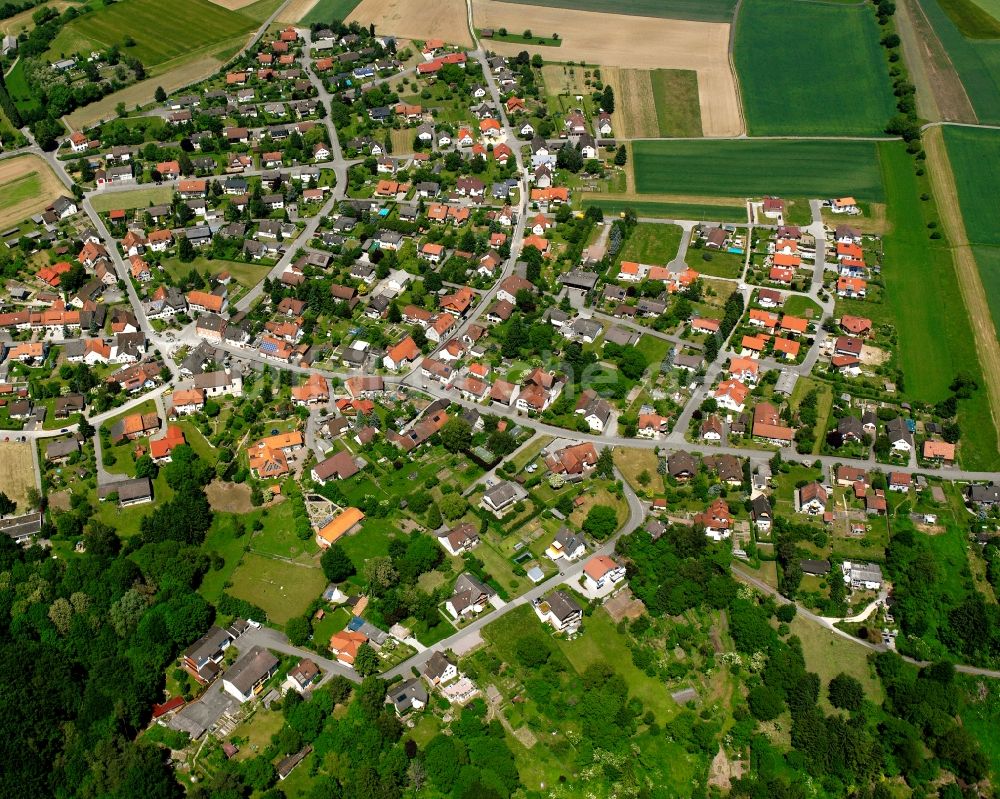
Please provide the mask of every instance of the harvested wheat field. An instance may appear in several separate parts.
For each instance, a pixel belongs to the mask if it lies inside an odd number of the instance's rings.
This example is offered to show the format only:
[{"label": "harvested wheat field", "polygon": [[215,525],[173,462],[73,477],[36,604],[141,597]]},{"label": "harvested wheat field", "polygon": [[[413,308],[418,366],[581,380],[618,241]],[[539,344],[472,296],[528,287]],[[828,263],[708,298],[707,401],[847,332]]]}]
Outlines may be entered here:
[{"label": "harvested wheat field", "polygon": [[20,514],[28,511],[27,500],[28,489],[36,488],[32,448],[33,444],[0,441],[0,485],[3,491],[9,498],[17,503],[16,513]]},{"label": "harvested wheat field", "polygon": [[601,71],[605,83],[613,88],[615,96],[614,135],[620,138],[654,138],[660,135],[650,71],[615,67],[603,67]]},{"label": "harvested wheat field", "polygon": [[285,23],[296,23],[302,20],[317,4],[320,0],[291,0],[278,15],[277,21]]},{"label": "harvested wheat field", "polygon": [[425,0],[419,3],[412,0],[365,0],[351,13],[347,20],[366,25],[373,21],[380,32],[412,39],[425,40],[431,38],[437,38],[449,43],[471,47],[472,43],[467,24],[466,6],[463,0]]},{"label": "harvested wheat field", "polygon": [[35,155],[26,155],[0,161],[0,227],[6,228],[44,210],[64,189],[63,185],[45,161]]},{"label": "harvested wheat field", "polygon": [[[472,0],[476,27],[504,27],[516,31],[524,29],[528,19],[533,32],[559,33],[563,44],[558,48],[492,41],[490,47],[500,53],[510,55],[526,50],[547,58],[637,69],[684,69],[697,71],[702,126],[705,136],[723,137],[741,135],[744,128],[737,86],[728,60],[729,24],[605,14],[564,9],[521,5],[490,0]],[[362,8],[376,1],[366,0]]]}]

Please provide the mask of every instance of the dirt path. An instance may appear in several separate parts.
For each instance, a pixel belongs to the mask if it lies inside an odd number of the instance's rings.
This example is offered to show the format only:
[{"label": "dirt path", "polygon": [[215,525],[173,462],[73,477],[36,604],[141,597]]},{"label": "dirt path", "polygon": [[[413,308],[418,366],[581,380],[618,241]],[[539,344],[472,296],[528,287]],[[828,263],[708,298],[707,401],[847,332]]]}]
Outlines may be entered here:
[{"label": "dirt path", "polygon": [[969,316],[990,401],[991,411],[995,431],[1000,419],[1000,345],[976,262],[969,243],[959,204],[957,189],[945,147],[942,128],[937,127],[926,130],[923,140],[937,204],[954,256],[959,285]]}]

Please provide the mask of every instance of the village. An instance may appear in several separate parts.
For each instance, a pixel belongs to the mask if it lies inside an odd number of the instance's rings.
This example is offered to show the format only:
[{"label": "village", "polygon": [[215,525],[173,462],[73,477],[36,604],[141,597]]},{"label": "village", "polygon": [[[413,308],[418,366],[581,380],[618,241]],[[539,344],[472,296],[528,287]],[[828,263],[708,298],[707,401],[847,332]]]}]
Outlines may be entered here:
[{"label": "village", "polygon": [[[215,520],[205,547],[220,564],[206,576],[206,597],[227,608],[167,673],[167,695],[153,709],[154,725],[188,736],[174,762],[195,776],[197,741],[217,740],[205,759],[240,759],[256,749],[254,722],[275,716],[290,692],[308,697],[321,685],[379,675],[388,682],[385,700],[406,726],[429,737],[473,699],[511,708],[523,687],[490,673],[482,647],[508,614],[547,638],[574,641],[642,615],[622,541],[656,542],[676,525],[695,529],[776,597],[794,572],[798,601],[832,629],[865,630],[876,647],[896,648],[891,582],[882,574],[892,517],[901,514],[928,533],[979,519],[983,546],[997,529],[1000,492],[995,476],[962,468],[963,441],[979,432],[957,428],[954,405],[971,386],[958,376],[949,398],[932,405],[902,400],[896,334],[881,308],[883,245],[845,184],[842,197],[812,199],[808,223],[790,224],[786,199],[748,197],[744,222],[616,216],[581,202],[586,186],[615,180],[626,158],[601,89],[560,110],[545,101],[541,56],[504,56],[430,40],[402,42],[356,24],[335,30],[316,24],[272,30],[219,75],[91,129],[68,132],[50,160],[66,189],[46,210],[0,233],[0,437],[12,464],[33,476],[0,528],[20,545],[44,542],[56,557],[71,558],[84,544],[73,513],[82,502],[127,538],[179,491],[171,466],[201,463]],[[307,744],[274,764],[282,781],[311,753]],[[666,686],[683,704],[690,677],[683,669]],[[801,557],[778,545],[779,536],[794,536]]]}]

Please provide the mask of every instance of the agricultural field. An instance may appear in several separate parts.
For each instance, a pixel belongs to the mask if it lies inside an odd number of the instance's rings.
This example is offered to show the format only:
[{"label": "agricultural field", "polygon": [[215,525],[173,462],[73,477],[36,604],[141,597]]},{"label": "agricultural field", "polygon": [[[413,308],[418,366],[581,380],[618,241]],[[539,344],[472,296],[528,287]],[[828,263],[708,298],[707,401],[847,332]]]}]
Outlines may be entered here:
[{"label": "agricultural field", "polygon": [[[357,6],[361,0],[318,0],[304,16],[298,16],[298,20],[305,24],[324,22],[330,22],[334,20],[345,20]],[[285,13],[291,16],[292,9],[290,8]],[[293,0],[293,6],[298,0]]]},{"label": "agricultural field", "polygon": [[698,137],[702,136],[701,113],[698,94],[698,80],[696,71],[663,69],[647,70],[606,67],[601,69],[604,81],[614,89],[616,106],[614,119],[616,136],[627,139],[669,137]]},{"label": "agricultural field", "polygon": [[375,22],[381,32],[392,34],[406,38],[424,40],[430,38],[439,38],[451,44],[471,46],[471,37],[468,29],[465,3],[461,0],[428,0],[422,3],[415,3],[408,0],[364,0],[352,11],[346,20],[364,25]]},{"label": "agricultural field", "polygon": [[[560,60],[582,64],[646,70],[686,70],[696,72],[700,115],[705,136],[736,136],[744,132],[738,91],[728,58],[730,25],[719,23],[622,15],[612,16],[585,10],[534,6],[526,17],[526,6],[494,0],[471,0],[477,27],[506,28],[510,31],[522,31],[528,18],[533,34],[547,36],[557,32],[563,42],[557,53]],[[550,48],[493,41],[489,47],[504,55],[515,55],[523,49],[550,59],[554,51]]]},{"label": "agricultural field", "polygon": [[[519,0],[519,4],[524,5],[564,8],[573,10],[615,14],[715,22],[727,22],[731,20],[736,0],[627,0],[623,3],[612,0]],[[526,18],[532,13],[525,9]]]},{"label": "agricultural field", "polygon": [[27,494],[29,489],[36,488],[32,449],[33,443],[16,443],[12,441],[0,441],[0,490],[19,505],[15,512],[19,514],[27,511]]},{"label": "agricultural field", "polygon": [[[959,286],[952,254],[947,245],[929,240],[925,216],[933,214],[933,209],[920,201],[920,195],[930,187],[917,181],[912,162],[901,143],[892,142],[878,145],[887,202],[887,219],[891,232],[883,238],[885,253],[882,275],[886,291],[884,311],[891,319],[899,340],[897,354],[905,379],[905,394],[912,399],[933,403],[947,396],[948,386],[959,371],[968,371],[982,381],[982,373],[969,319]],[[996,435],[964,436],[960,457],[965,468],[990,470],[1000,467]],[[994,431],[989,395],[984,388],[959,405],[959,421],[963,430]],[[874,317],[881,309],[873,303],[860,303],[854,311]]]},{"label": "agricultural field", "polygon": [[1000,38],[1000,4],[995,0],[941,0],[940,6],[963,35],[970,39],[981,39],[986,40]]},{"label": "agricultural field", "polygon": [[25,155],[10,159],[0,161],[0,226],[4,229],[45,209],[63,191],[63,185],[45,161],[34,155]]},{"label": "agricultural field", "polygon": [[[741,7],[736,29],[734,60],[740,80],[748,131],[751,135],[879,135],[895,109],[887,67],[878,42],[879,34],[873,10],[867,3],[855,6],[773,0],[748,0]],[[804,65],[815,64],[808,80],[802,78]]]},{"label": "agricultural field", "polygon": [[179,59],[189,60],[231,40],[247,36],[257,27],[258,21],[242,11],[231,11],[208,0],[172,0],[170,11],[173,18],[186,20],[184,37],[164,35],[163,5],[156,0],[122,0],[110,6],[102,6],[63,27],[50,46],[48,56],[53,59],[76,52],[103,49],[115,44],[121,45],[126,36],[131,36],[137,44],[122,49],[143,62],[148,70]]},{"label": "agricultural field", "polygon": [[656,113],[659,137],[697,137],[702,135],[701,111],[698,100],[698,74],[689,70],[674,70],[658,69],[651,73],[652,90]]},{"label": "agricultural field", "polygon": [[1000,167],[1000,131],[993,130],[946,126],[944,130],[944,140],[958,190],[958,197],[969,241],[974,244],[985,245],[1000,245],[1000,229],[996,224],[1000,214],[1000,201],[993,178]]},{"label": "agricultural field", "polygon": [[661,193],[665,194],[735,196],[753,197],[768,194],[802,197],[826,197],[850,194],[862,200],[882,201],[883,197],[877,146],[874,142],[801,140],[793,141],[768,140],[764,141],[743,140],[739,141],[640,141],[633,144],[633,165],[636,189],[640,194]]},{"label": "agricultural field", "polygon": [[[940,41],[965,89],[979,122],[986,124],[1000,124],[1000,52],[995,41],[972,39],[966,37],[952,19],[960,5],[951,0],[925,0],[920,4],[928,21],[928,26]],[[952,17],[946,12],[946,8],[952,12]]]},{"label": "agricultural field", "polygon": [[653,223],[639,223],[636,227],[619,253],[621,260],[652,264],[666,264],[677,256],[683,230],[676,225]]}]

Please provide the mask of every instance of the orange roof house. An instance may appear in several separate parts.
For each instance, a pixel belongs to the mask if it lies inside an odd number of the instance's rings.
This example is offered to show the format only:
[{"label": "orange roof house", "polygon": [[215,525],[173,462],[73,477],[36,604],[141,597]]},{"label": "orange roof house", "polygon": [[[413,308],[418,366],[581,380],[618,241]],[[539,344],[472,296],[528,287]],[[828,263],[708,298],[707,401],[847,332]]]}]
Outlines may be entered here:
[{"label": "orange roof house", "polygon": [[792,316],[786,315],[782,317],[780,328],[793,333],[806,333],[808,326],[808,320]]},{"label": "orange roof house", "polygon": [[343,630],[334,634],[330,639],[329,648],[336,656],[338,661],[349,666],[353,666],[359,647],[363,644],[367,643],[368,639],[363,633],[347,630]]},{"label": "orange roof house", "polygon": [[945,462],[953,462],[955,458],[955,444],[943,441],[929,439],[924,442],[923,451],[923,457],[928,460],[939,459]]},{"label": "orange roof house", "polygon": [[168,461],[173,450],[175,448],[186,443],[184,432],[179,426],[173,425],[168,426],[166,436],[160,439],[149,441],[149,453],[151,458],[155,461]]},{"label": "orange roof house", "polygon": [[552,187],[543,189],[532,189],[530,197],[532,202],[546,202],[550,203],[561,202],[568,202],[569,198],[569,190],[565,187]]},{"label": "orange roof house", "polygon": [[340,538],[355,529],[365,517],[364,513],[356,507],[348,507],[328,522],[316,532],[316,540],[318,545],[323,548],[327,548]]},{"label": "orange roof house", "polygon": [[778,337],[774,339],[774,349],[775,353],[780,353],[789,359],[794,359],[798,354],[800,350],[800,342]]},{"label": "orange roof house", "polygon": [[280,434],[264,438],[248,449],[248,458],[250,469],[256,472],[259,479],[279,477],[283,476],[289,472],[287,455],[303,446],[303,437],[300,431],[293,431],[288,433]]},{"label": "orange roof house", "polygon": [[291,390],[291,394],[294,402],[301,405],[328,402],[330,395],[327,379],[318,373],[314,372],[310,376],[306,383],[300,386],[294,386]]}]

